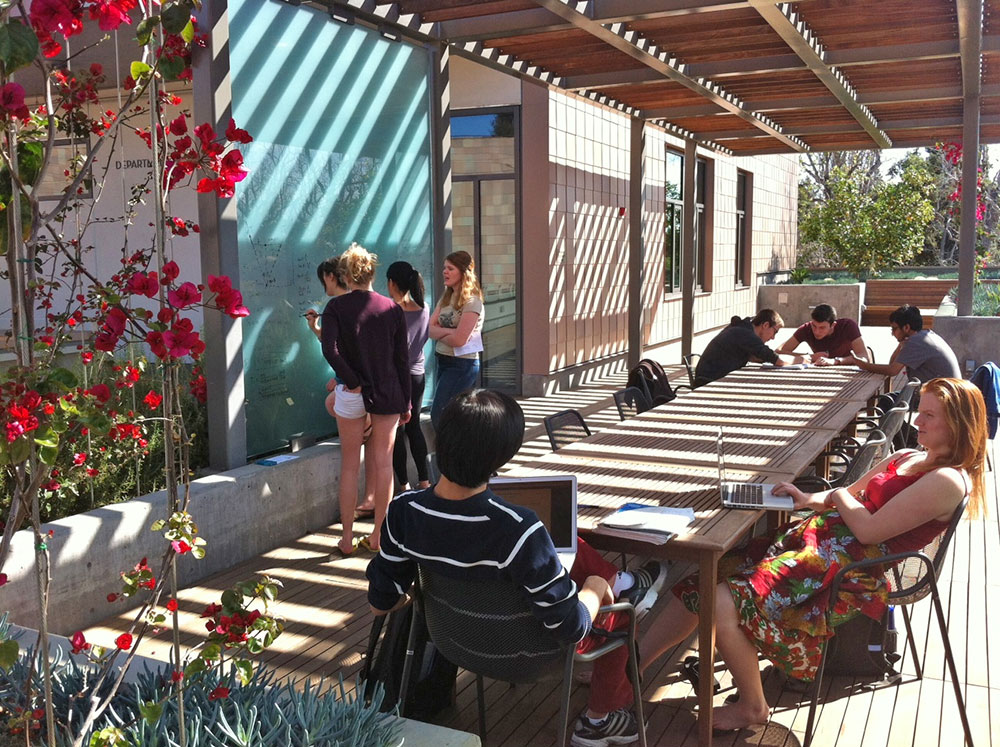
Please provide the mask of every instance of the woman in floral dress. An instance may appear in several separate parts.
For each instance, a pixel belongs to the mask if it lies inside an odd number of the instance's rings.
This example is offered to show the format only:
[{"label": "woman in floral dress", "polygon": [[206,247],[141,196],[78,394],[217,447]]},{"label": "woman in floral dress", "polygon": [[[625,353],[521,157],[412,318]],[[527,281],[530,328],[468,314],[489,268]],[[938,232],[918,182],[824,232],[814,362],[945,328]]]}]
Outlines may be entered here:
[{"label": "woman in floral dress", "polygon": [[[854,561],[920,549],[945,530],[958,504],[969,494],[969,514],[974,517],[982,510],[987,437],[985,405],[978,389],[965,380],[938,378],[925,383],[915,424],[921,450],[904,450],[887,457],[851,486],[812,494],[804,493],[790,483],[782,483],[773,492],[793,496],[796,509],[812,509],[810,516],[780,528],[772,538],[752,541],[747,547],[722,559],[716,591],[716,630],[718,650],[733,676],[740,700],[715,709],[714,726],[724,731],[768,722],[769,712],[760,677],[758,651],[794,678],[808,682],[815,678],[823,641],[835,634],[827,625],[826,614],[833,577],[841,568]],[[644,669],[663,653],[687,638],[697,628],[699,603],[697,576],[691,576],[674,587],[675,596],[640,642],[640,662]],[[839,589],[833,617],[833,628],[861,613],[879,620],[886,606],[887,590],[884,577],[854,572]]]}]

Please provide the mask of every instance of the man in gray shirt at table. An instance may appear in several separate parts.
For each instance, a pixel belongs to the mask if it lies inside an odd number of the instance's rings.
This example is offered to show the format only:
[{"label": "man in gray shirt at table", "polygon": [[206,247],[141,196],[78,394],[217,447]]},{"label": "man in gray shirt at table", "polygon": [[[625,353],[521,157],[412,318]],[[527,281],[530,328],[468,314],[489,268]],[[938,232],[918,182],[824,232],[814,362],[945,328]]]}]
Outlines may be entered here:
[{"label": "man in gray shirt at table", "polygon": [[[777,366],[788,365],[766,343],[774,338],[783,325],[783,321],[779,314],[771,309],[762,309],[754,318],[732,317],[730,325],[723,329],[708,345],[698,362],[695,374],[695,387],[700,386],[721,378],[731,372],[744,366],[751,360],[767,362]],[[789,355],[793,363],[803,363],[806,357],[798,355]]]}]

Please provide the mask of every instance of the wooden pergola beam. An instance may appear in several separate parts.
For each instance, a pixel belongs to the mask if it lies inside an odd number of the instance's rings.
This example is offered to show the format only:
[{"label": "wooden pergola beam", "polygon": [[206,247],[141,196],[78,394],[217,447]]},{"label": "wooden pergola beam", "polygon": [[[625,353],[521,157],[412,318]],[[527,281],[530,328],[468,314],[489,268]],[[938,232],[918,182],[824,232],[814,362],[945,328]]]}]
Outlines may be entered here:
[{"label": "wooden pergola beam", "polygon": [[770,0],[747,0],[768,24],[830,91],[871,137],[880,148],[892,148],[892,141],[880,127],[871,111],[858,100],[858,94],[840,71],[827,64],[825,51],[821,43],[788,3],[776,5]]},{"label": "wooden pergola beam", "polygon": [[589,3],[572,0],[533,0],[539,5],[599,39],[618,51],[628,55],[658,73],[665,79],[678,83],[782,142],[788,147],[799,152],[809,149],[801,140],[783,133],[782,128],[767,117],[751,111],[736,97],[710,81],[689,77],[684,66],[636,32],[626,28],[622,22],[607,26],[590,18],[581,8],[585,8]]}]

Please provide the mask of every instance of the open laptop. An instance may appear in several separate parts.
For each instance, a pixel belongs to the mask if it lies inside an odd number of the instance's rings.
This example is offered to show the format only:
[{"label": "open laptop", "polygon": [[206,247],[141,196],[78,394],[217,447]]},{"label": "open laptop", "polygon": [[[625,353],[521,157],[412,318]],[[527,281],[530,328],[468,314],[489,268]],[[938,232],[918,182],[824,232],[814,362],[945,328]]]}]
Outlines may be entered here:
[{"label": "open laptop", "polygon": [[490,489],[507,502],[533,510],[549,533],[561,562],[567,570],[571,568],[577,552],[577,480],[575,475],[547,475],[541,476],[507,477],[493,477],[489,483]]},{"label": "open laptop", "polygon": [[727,508],[736,509],[793,511],[794,507],[793,499],[789,496],[776,496],[772,494],[773,485],[762,483],[730,482],[726,478],[724,436],[723,429],[719,427],[718,431],[717,444],[719,488],[722,505]]}]

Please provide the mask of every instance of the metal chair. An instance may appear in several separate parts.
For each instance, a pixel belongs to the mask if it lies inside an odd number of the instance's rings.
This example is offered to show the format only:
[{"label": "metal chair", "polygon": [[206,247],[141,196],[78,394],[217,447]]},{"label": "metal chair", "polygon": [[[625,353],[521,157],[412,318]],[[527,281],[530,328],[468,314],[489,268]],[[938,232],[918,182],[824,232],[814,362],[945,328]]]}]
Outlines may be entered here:
[{"label": "metal chair", "polygon": [[[905,448],[901,431],[902,427],[910,412],[908,403],[895,404],[890,410],[884,412],[876,419],[868,417],[857,418],[856,423],[866,425],[871,429],[881,430],[893,449]],[[853,437],[839,437],[833,441],[833,451],[842,450],[855,451],[861,448],[861,442]]]},{"label": "metal chair", "polygon": [[[851,563],[840,570],[835,577],[831,588],[830,603],[827,613],[828,624],[831,619],[839,588],[845,576],[855,570],[883,566],[891,566],[885,575],[889,588],[889,603],[900,609],[904,619],[910,651],[915,665],[917,678],[922,679],[923,668],[917,651],[907,607],[930,594],[932,599],[944,646],[946,659],[965,733],[966,745],[972,747],[973,741],[961,690],[961,686],[951,647],[945,618],[937,586],[937,578],[968,500],[966,496],[955,510],[946,531],[922,550],[888,555],[884,557]],[[814,685],[806,729],[805,747],[809,747],[812,739],[815,716],[829,642],[824,642],[822,656]]]},{"label": "metal chair", "polygon": [[580,413],[574,409],[567,409],[544,418],[544,424],[553,452],[561,448],[591,435],[591,432]]},{"label": "metal chair", "polygon": [[870,363],[875,363],[875,358],[873,348],[870,346],[866,346],[867,351],[868,355],[868,359]]},{"label": "metal chair", "polygon": [[613,398],[621,420],[623,421],[638,414],[651,409],[651,405],[642,390],[636,387],[628,387],[614,393]]},{"label": "metal chair", "polygon": [[794,481],[795,485],[803,490],[813,492],[847,486],[853,483],[868,471],[876,460],[885,456],[889,442],[884,433],[876,428],[869,432],[865,442],[855,452],[852,456],[843,451],[831,451],[823,452],[821,456],[840,460],[843,466],[843,471],[836,479],[828,480],[817,475],[805,476]]},{"label": "metal chair", "polygon": [[695,372],[697,364],[697,359],[700,358],[700,354],[694,353],[682,357],[682,362],[687,372],[689,380],[689,385],[691,389],[695,389]]},{"label": "metal chair", "polygon": [[[636,623],[634,609],[630,603],[621,602],[601,608],[600,612],[623,612],[630,618],[627,631],[609,633],[607,643],[586,654],[576,654],[574,645],[558,641],[535,616],[517,588],[502,581],[486,581],[447,577],[419,565],[414,590],[414,602],[422,612],[429,637],[446,659],[476,675],[480,738],[486,742],[486,714],[483,683],[484,677],[511,683],[524,684],[563,677],[557,744],[564,744],[569,724],[569,710],[574,662],[589,662],[621,646],[628,646],[628,669],[635,700],[634,706],[639,728],[639,744],[646,747],[646,739],[635,640]],[[399,703],[405,703],[412,665],[416,626],[411,626]]]}]

